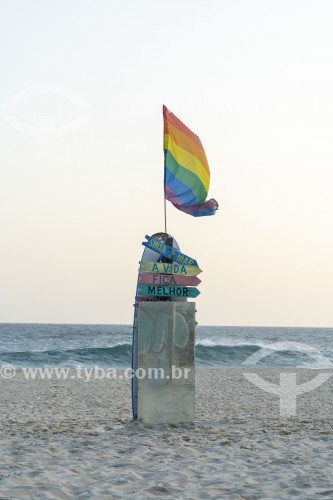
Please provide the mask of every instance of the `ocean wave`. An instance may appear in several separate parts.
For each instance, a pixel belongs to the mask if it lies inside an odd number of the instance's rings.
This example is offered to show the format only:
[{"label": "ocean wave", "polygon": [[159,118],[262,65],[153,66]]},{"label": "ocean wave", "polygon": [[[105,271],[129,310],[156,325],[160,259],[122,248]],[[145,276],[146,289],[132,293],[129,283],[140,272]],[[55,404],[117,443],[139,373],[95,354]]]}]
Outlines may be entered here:
[{"label": "ocean wave", "polygon": [[264,356],[251,366],[256,367],[271,367],[292,368],[299,367],[320,369],[319,368],[333,367],[331,360],[322,356],[314,356],[311,348],[300,351],[288,346],[279,348],[273,344],[269,345],[262,344],[238,343],[233,345],[223,344],[207,345],[207,343],[203,344],[199,342],[196,346],[196,362],[199,367],[244,367],[248,366],[246,362],[253,354],[264,349]]},{"label": "ocean wave", "polygon": [[205,345],[198,343],[195,348],[196,360],[198,366],[205,367],[240,366],[248,357],[259,349],[259,346],[250,344],[248,345],[224,345],[226,344]]},{"label": "ocean wave", "polygon": [[[268,345],[260,342],[256,343],[246,342],[216,342],[209,339],[202,339],[197,342],[195,350],[196,364],[199,367],[242,367],[248,358],[263,347],[267,350],[266,356],[258,361],[255,366],[260,367],[294,367],[299,366],[311,368],[326,367],[311,357],[311,353],[295,351],[291,349],[279,350],[274,348],[274,344]],[[126,368],[131,366],[132,350],[131,344],[127,342],[121,342],[113,346],[58,349],[6,352],[0,352],[0,364],[11,364],[16,367],[42,366],[40,367],[57,366],[74,367],[78,365],[85,366],[97,365],[107,367]]]},{"label": "ocean wave", "polygon": [[205,339],[201,339],[196,342],[196,346],[212,347],[219,346],[233,347],[246,346],[255,346],[258,348],[264,348],[269,347],[270,344],[266,344],[259,341],[251,342],[244,341],[240,340],[241,341],[236,341],[233,339],[224,339],[214,340],[207,338],[203,338]]},{"label": "ocean wave", "polygon": [[132,348],[130,344],[126,343],[120,343],[112,347],[93,347],[83,348],[39,351],[21,351],[0,353],[0,364],[8,363],[18,367],[29,366],[66,366],[71,367],[79,365],[86,366],[99,365],[104,366],[127,367],[131,365]]}]

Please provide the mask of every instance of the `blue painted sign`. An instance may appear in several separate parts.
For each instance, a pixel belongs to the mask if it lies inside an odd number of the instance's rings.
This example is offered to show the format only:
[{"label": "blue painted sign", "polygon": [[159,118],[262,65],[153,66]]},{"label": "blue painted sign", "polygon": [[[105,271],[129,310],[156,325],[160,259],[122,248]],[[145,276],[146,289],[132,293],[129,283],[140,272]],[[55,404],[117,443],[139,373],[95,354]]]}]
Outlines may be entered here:
[{"label": "blue painted sign", "polygon": [[156,239],[146,235],[145,238],[149,241],[141,243],[146,247],[150,249],[169,259],[173,260],[176,263],[182,265],[190,265],[197,266],[198,264],[196,260],[182,253],[178,250],[166,244],[162,241]]},{"label": "blue painted sign", "polygon": [[142,297],[147,297],[151,296],[155,297],[157,296],[174,298],[175,297],[189,298],[193,298],[197,297],[200,293],[198,289],[193,287],[177,286],[148,285],[138,285],[138,291],[137,295]]}]

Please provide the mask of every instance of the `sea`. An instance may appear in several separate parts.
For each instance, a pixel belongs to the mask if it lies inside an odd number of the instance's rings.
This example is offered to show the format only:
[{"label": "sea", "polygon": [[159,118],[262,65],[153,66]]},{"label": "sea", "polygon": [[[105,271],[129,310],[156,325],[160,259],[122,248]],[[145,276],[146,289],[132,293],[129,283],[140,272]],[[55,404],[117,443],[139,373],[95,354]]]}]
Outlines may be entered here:
[{"label": "sea", "polygon": [[[126,368],[131,367],[132,345],[132,325],[54,324],[25,324],[1,323],[0,328],[0,366],[9,364],[16,368],[25,367],[87,367],[98,366],[103,367]],[[241,367],[251,365],[258,367],[282,367],[286,368],[299,367],[321,369],[333,366],[333,328],[314,328],[211,326],[196,326],[195,352],[196,366],[209,368],[230,367]]]}]

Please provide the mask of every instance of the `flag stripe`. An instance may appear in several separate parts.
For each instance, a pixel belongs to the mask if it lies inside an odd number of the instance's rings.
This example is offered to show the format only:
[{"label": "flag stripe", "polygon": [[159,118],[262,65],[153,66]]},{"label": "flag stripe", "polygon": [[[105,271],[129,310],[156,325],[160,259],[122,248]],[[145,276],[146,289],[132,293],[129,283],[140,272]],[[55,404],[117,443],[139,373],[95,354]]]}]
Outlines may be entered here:
[{"label": "flag stripe", "polygon": [[217,202],[213,199],[207,201],[201,204],[187,205],[181,201],[171,188],[166,184],[165,194],[165,198],[173,203],[176,208],[188,214],[196,217],[205,216],[210,216],[215,214],[215,212],[218,208]]},{"label": "flag stripe", "polygon": [[185,205],[180,205],[174,204],[175,207],[181,211],[186,213],[195,217],[208,216],[214,215],[218,207],[216,200],[212,199],[210,200],[205,202],[201,204]]},{"label": "flag stripe", "polygon": [[172,140],[171,136],[165,133],[164,138],[164,143],[165,149],[168,149],[177,160],[177,162],[185,168],[187,168],[197,175],[203,181],[208,192],[210,173],[209,175],[209,170],[192,151],[181,146]]},{"label": "flag stripe", "polygon": [[165,190],[165,198],[170,201],[175,205],[181,205],[182,203],[182,201],[180,199],[169,186],[170,185],[166,185]]},{"label": "flag stripe", "polygon": [[166,183],[168,188],[172,191],[169,193],[171,197],[166,194],[166,198],[173,202],[172,203],[189,205],[189,204],[193,203],[193,198],[196,199],[195,195],[191,189],[186,185],[174,176],[174,174],[166,167],[166,178],[167,182]]},{"label": "flag stripe", "polygon": [[190,171],[198,177],[205,188],[206,192],[208,192],[209,186],[209,175],[206,169],[201,163],[194,155],[180,147],[172,141],[169,141],[165,150],[168,150],[172,155],[174,159],[177,159],[177,164],[181,167],[186,169]]},{"label": "flag stripe", "polygon": [[[192,203],[201,203],[205,201],[207,194],[207,192],[203,184],[196,174],[185,168],[178,164],[170,152],[166,151],[165,169],[171,172],[174,176],[183,185],[171,185],[170,187],[178,194],[177,188],[181,190],[181,194],[185,191],[189,191],[193,193],[193,197]],[[168,179],[165,180],[169,185]]]},{"label": "flag stripe", "polygon": [[163,107],[163,112],[164,120],[170,122],[170,124],[176,127],[181,130],[184,134],[191,138],[199,147],[203,149],[201,142],[198,136],[195,134],[184,124],[172,113],[164,106]]},{"label": "flag stripe", "polygon": [[[206,169],[209,175],[209,168],[206,156],[203,148],[198,146],[191,138],[186,135],[179,129],[173,126],[166,120],[164,133],[170,136],[171,140],[179,146],[184,149],[190,152],[195,156],[196,156],[201,163]],[[166,144],[166,139],[164,135],[164,144]]]}]

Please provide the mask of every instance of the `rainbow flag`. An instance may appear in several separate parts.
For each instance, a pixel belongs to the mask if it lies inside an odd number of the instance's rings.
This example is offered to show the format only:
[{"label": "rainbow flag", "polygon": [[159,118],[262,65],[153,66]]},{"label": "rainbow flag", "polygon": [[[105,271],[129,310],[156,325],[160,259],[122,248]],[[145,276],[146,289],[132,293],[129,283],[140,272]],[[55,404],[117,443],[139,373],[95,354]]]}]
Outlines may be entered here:
[{"label": "rainbow flag", "polygon": [[176,208],[186,213],[196,217],[214,215],[218,207],[218,203],[213,198],[206,202],[210,180],[210,173],[208,164],[204,150],[199,137],[195,134],[172,113],[163,105],[164,131],[164,149],[165,161],[164,180],[165,198],[171,202]]}]

